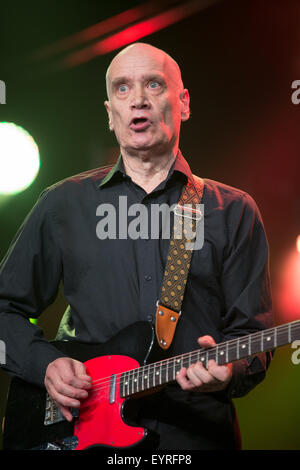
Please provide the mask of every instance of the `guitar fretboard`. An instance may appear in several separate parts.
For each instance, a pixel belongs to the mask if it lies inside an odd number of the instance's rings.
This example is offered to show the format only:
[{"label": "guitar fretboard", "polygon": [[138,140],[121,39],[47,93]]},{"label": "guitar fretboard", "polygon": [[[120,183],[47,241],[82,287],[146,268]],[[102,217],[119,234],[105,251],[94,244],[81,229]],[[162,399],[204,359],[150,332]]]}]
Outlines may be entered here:
[{"label": "guitar fretboard", "polygon": [[197,350],[174,357],[153,363],[131,370],[122,373],[120,384],[120,393],[121,397],[125,397],[169,383],[176,380],[176,375],[182,367],[188,368],[190,365],[199,361],[207,368],[209,360],[215,360],[218,365],[222,365],[262,353],[291,343],[296,340],[300,340],[300,320],[271,328],[233,339],[220,343],[213,347],[208,349],[201,348]]}]

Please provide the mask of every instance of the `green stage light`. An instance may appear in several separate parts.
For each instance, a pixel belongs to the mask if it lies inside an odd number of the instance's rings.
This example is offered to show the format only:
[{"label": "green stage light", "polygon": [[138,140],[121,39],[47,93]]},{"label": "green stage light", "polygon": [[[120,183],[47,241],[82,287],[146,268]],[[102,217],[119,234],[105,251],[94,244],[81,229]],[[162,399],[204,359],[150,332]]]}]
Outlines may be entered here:
[{"label": "green stage light", "polygon": [[37,176],[40,166],[40,159],[38,147],[31,135],[23,128],[13,123],[5,122],[0,122],[0,193],[4,195],[12,195],[21,192],[30,186]]}]

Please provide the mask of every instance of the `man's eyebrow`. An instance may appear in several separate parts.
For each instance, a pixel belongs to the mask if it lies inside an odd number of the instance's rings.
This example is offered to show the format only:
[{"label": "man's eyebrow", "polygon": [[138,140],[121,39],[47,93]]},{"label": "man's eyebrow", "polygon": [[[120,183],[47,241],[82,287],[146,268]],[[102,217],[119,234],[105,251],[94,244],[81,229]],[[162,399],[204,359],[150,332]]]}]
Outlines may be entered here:
[{"label": "man's eyebrow", "polygon": [[113,87],[121,83],[125,83],[131,80],[127,77],[125,76],[121,76],[119,77],[114,78],[111,82],[111,84]]},{"label": "man's eyebrow", "polygon": [[[149,74],[141,76],[143,81],[154,80],[158,80],[163,82],[164,83],[165,83],[165,79],[162,74],[156,73],[151,73]],[[128,77],[124,76],[120,76],[113,79],[112,78],[111,85],[113,87],[115,87],[122,83],[127,83],[132,81],[132,79]]]}]

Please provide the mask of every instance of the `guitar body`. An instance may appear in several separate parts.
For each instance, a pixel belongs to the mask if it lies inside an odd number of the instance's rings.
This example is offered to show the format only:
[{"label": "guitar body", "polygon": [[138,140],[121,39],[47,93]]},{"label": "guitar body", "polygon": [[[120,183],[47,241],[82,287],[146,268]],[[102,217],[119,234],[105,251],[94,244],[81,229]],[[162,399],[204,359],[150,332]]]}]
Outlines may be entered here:
[{"label": "guitar body", "polygon": [[[123,405],[126,400],[120,397],[119,388],[119,383],[116,384],[115,395],[112,403],[109,398],[110,390],[110,381],[107,377],[139,367],[139,363],[130,357],[117,355],[110,355],[96,358],[85,362],[87,373],[91,376],[94,381],[104,382],[104,385],[100,385],[90,392],[88,399],[83,402],[80,411],[79,418],[75,424],[74,435],[79,439],[75,450],[81,450],[95,446],[101,445],[122,448],[138,444],[143,440],[146,434],[146,430],[140,427],[130,426],[123,421]],[[104,426],[98,424],[105,423]]]},{"label": "guitar body", "polygon": [[80,450],[87,449],[98,449],[103,446],[124,449],[134,446],[151,447],[155,444],[155,437],[146,429],[134,425],[134,407],[130,406],[134,399],[120,398],[120,380],[116,379],[117,374],[140,367],[141,364],[145,364],[152,351],[155,333],[151,324],[147,322],[138,322],[126,328],[111,340],[104,344],[89,344],[70,342],[52,342],[55,347],[70,357],[84,362],[88,373],[92,377],[93,387],[90,391],[87,399],[82,402],[78,416],[70,423],[63,419],[53,424],[44,425],[47,394],[45,389],[28,383],[18,378],[12,379],[7,402],[3,439],[3,449],[28,449],[39,448]]}]

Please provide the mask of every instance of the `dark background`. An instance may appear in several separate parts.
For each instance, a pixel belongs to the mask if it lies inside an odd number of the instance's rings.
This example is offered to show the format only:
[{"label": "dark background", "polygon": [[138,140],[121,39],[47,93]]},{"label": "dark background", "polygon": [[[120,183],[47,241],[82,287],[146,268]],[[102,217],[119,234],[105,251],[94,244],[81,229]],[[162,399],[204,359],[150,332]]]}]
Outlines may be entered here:
[{"label": "dark background", "polygon": [[[298,0],[226,0],[215,2],[206,1],[207,7],[203,9],[199,0],[199,11],[185,19],[140,40],[163,49],[175,58],[182,70],[184,84],[190,90],[192,116],[182,127],[181,150],[196,174],[243,189],[254,197],[262,213],[270,247],[270,267],[274,298],[275,324],[295,320],[296,311],[287,311],[280,299],[281,279],[287,260],[295,250],[295,239],[300,232],[299,163],[300,139],[300,107],[291,102],[291,83],[300,78],[300,5]],[[35,62],[30,60],[34,52],[109,17],[143,3],[139,1],[84,1],[72,0],[35,2],[29,0],[1,4],[0,21],[0,79],[5,81],[7,89],[7,105],[0,105],[0,121],[13,122],[23,127],[33,136],[39,147],[41,158],[41,168],[36,180],[25,192],[0,201],[0,258],[4,255],[14,234],[44,188],[66,177],[88,169],[111,163],[119,155],[114,135],[108,131],[106,112],[103,103],[105,99],[105,72],[116,51],[96,58],[77,67],[56,69],[51,58],[43,57]],[[235,400],[245,449],[300,449],[299,417],[300,367],[291,362],[291,347],[284,347],[277,351],[265,381],[244,398]],[[61,292],[55,303],[43,313],[39,322],[48,338],[54,337],[61,316],[67,304]],[[4,414],[9,378],[0,371],[0,418]],[[160,1],[161,10],[166,4]]]}]

